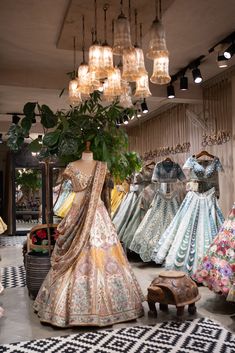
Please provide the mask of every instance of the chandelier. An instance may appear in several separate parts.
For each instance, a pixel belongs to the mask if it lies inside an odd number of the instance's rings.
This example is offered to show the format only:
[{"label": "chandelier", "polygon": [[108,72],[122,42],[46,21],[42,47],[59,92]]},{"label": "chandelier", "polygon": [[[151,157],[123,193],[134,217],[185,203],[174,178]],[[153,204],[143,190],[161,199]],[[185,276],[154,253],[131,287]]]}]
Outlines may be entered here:
[{"label": "chandelier", "polygon": [[[107,41],[107,12],[109,5],[105,4],[103,8],[104,14],[104,39],[102,43],[97,39],[97,0],[94,0],[94,29],[92,33],[92,43],[89,48],[88,63],[85,60],[85,24],[84,15],[82,18],[82,26],[83,40],[82,44],[83,60],[79,66],[77,72],[77,76],[70,81],[69,88],[69,97],[72,104],[79,104],[82,100],[87,99],[94,90],[99,90],[103,92],[103,100],[110,102],[117,99],[123,108],[128,108],[133,106],[132,100],[143,100],[151,95],[149,87],[149,77],[145,65],[144,53],[142,49],[142,25],[140,22],[139,32],[140,46],[138,43],[137,10],[135,10],[135,41],[133,46],[131,38],[131,6],[129,1],[129,17],[125,15],[123,9],[123,0],[120,1],[120,13],[112,25],[113,43],[112,48]],[[156,16],[150,29],[150,38],[146,57],[153,60],[153,72],[150,78],[151,83],[162,85],[169,83],[171,79],[169,72],[169,53],[166,46],[165,31],[161,19],[161,0],[155,0]],[[117,60],[122,63],[117,68]],[[76,61],[74,53],[74,67]]]}]

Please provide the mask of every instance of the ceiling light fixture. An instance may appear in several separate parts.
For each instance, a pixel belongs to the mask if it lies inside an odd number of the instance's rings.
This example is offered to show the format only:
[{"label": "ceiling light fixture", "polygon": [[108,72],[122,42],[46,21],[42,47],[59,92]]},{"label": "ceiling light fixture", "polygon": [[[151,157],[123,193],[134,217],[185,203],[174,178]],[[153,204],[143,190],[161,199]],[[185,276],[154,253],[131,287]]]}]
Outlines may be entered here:
[{"label": "ceiling light fixture", "polygon": [[167,98],[171,99],[175,98],[175,92],[174,87],[172,83],[170,83],[167,87]]},{"label": "ceiling light fixture", "polygon": [[143,102],[141,104],[141,108],[143,113],[146,114],[147,114],[149,110],[148,109],[147,102],[146,104],[146,99],[144,98]]},{"label": "ceiling light fixture", "polygon": [[130,23],[128,19],[126,17],[123,12],[123,1],[121,0],[120,3],[120,14],[117,19],[114,23],[114,35],[113,54],[116,55],[122,55],[124,49],[129,49],[133,48],[131,41]]},{"label": "ceiling light fixture", "polygon": [[13,125],[14,124],[18,124],[19,120],[20,122],[20,117],[18,115],[14,114],[13,113],[12,120]]},{"label": "ceiling light fixture", "polygon": [[42,140],[43,135],[38,135],[38,143],[41,144],[43,143]]},{"label": "ceiling light fixture", "polygon": [[197,67],[196,67],[192,69],[192,75],[195,83],[198,84],[202,82],[202,76],[199,68]]},{"label": "ceiling light fixture", "polygon": [[184,76],[180,77],[180,90],[188,90],[188,78],[189,77]]},{"label": "ceiling light fixture", "polygon": [[218,54],[217,59],[217,64],[219,68],[224,68],[228,67],[228,58],[227,60],[223,54],[221,55]]},{"label": "ceiling light fixture", "polygon": [[227,59],[231,59],[232,55],[233,56],[235,52],[235,42],[233,42],[224,52],[224,57]]},{"label": "ceiling light fixture", "polygon": [[4,143],[3,142],[3,140],[2,135],[4,134],[0,133],[0,144]]},{"label": "ceiling light fixture", "polygon": [[125,125],[127,125],[129,122],[129,118],[127,114],[124,114],[123,119]]}]

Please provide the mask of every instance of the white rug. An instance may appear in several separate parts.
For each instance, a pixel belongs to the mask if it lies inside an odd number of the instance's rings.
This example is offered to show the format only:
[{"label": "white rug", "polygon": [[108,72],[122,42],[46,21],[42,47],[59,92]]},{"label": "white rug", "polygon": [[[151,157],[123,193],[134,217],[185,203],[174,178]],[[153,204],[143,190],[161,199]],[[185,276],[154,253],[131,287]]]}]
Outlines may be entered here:
[{"label": "white rug", "polygon": [[222,327],[218,324],[206,318],[189,321],[179,322],[169,322],[158,324],[155,326],[138,326],[114,330],[91,331],[86,333],[81,333],[65,336],[8,344],[0,346],[0,353],[83,353],[177,353],[235,353],[235,336]]}]

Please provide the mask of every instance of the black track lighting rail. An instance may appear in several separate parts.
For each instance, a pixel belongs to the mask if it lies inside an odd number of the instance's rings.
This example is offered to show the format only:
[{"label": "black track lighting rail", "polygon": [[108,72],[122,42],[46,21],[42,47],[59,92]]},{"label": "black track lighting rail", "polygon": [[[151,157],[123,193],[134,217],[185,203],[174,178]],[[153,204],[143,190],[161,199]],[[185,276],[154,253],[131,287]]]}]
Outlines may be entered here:
[{"label": "black track lighting rail", "polygon": [[210,53],[212,53],[218,45],[223,44],[229,44],[235,42],[235,31],[233,32],[217,43],[207,51]]}]

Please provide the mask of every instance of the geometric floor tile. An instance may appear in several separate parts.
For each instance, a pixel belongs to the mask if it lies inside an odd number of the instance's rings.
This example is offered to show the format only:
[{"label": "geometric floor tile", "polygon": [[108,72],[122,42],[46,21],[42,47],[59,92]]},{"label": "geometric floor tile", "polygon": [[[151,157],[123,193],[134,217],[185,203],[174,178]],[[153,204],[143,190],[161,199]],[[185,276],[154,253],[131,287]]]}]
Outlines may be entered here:
[{"label": "geometric floor tile", "polygon": [[17,246],[22,246],[25,240],[26,240],[26,236],[4,236],[0,235],[0,247]]},{"label": "geometric floor tile", "polygon": [[218,324],[206,318],[191,320],[183,322],[169,322],[158,324],[154,326],[137,326],[113,330],[92,331],[78,334],[16,343],[0,345],[0,353],[60,353],[157,353],[235,353],[235,336]]},{"label": "geometric floor tile", "polygon": [[11,288],[18,287],[22,287],[26,286],[26,279],[25,268],[22,264],[21,266],[12,266],[0,268],[1,275],[2,279],[2,281],[1,281],[4,288]]}]

